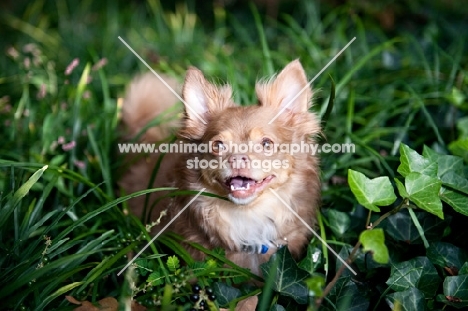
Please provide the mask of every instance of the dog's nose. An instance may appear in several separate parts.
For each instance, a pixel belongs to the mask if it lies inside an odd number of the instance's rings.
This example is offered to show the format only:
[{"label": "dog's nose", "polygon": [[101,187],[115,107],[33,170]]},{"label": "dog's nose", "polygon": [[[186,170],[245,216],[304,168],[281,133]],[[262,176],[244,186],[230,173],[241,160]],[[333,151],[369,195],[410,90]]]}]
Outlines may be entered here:
[{"label": "dog's nose", "polygon": [[233,164],[238,163],[248,163],[249,161],[249,157],[247,155],[241,154],[234,154],[229,157],[229,163]]}]

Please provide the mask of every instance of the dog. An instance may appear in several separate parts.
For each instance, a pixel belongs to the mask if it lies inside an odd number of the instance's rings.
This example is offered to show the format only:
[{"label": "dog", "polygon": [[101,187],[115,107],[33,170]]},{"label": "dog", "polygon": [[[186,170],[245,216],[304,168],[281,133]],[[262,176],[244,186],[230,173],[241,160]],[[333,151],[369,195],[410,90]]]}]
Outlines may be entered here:
[{"label": "dog", "polygon": [[[258,103],[250,106],[241,106],[233,102],[231,85],[216,85],[208,81],[199,69],[189,67],[182,87],[173,79],[162,75],[164,83],[151,73],[136,78],[130,85],[123,102],[122,117],[127,137],[133,137],[143,130],[148,122],[179,102],[178,94],[182,97],[184,103],[179,120],[149,128],[139,139],[139,143],[157,143],[174,133],[178,139],[173,144],[193,147],[190,151],[162,154],[158,152],[136,160],[134,155],[127,156],[134,161],[118,183],[127,194],[151,187],[172,187],[197,193],[202,190],[215,196],[200,195],[182,212],[183,208],[194,198],[195,194],[162,199],[163,192],[151,194],[149,202],[157,202],[150,220],[161,220],[163,210],[167,213],[157,230],[174,218],[168,229],[182,236],[186,241],[198,243],[208,249],[223,248],[227,258],[238,265],[250,269],[253,273],[260,274],[259,266],[281,247],[287,246],[294,257],[300,257],[313,234],[308,227],[314,228],[317,224],[316,218],[320,201],[320,175],[318,158],[309,152],[281,152],[284,146],[314,144],[321,133],[320,122],[316,114],[310,111],[313,93],[307,82],[306,74],[299,60],[293,60],[277,75],[267,80],[257,82],[255,87]],[[141,216],[145,202],[144,196],[130,200],[130,206],[134,214]],[[203,253],[188,247],[194,259],[203,259]],[[153,171],[158,165],[158,171],[151,185],[150,181]],[[167,86],[176,91],[172,93]]]}]

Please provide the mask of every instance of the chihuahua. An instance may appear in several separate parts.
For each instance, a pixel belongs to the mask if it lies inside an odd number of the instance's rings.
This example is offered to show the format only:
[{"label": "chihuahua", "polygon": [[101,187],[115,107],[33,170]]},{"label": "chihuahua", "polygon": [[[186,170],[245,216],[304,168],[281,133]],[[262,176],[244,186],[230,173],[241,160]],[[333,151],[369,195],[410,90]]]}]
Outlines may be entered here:
[{"label": "chihuahua", "polygon": [[[167,138],[175,127],[177,152],[153,153],[135,161],[135,154],[127,157],[133,162],[120,181],[120,186],[128,193],[152,187],[173,187],[182,190],[192,190],[193,195],[183,195],[162,199],[164,192],[153,193],[149,203],[157,202],[151,220],[163,220],[156,230],[172,220],[169,230],[182,236],[186,241],[198,243],[208,249],[223,248],[229,260],[259,275],[259,265],[266,261],[279,247],[287,246],[293,256],[298,257],[304,251],[312,234],[310,228],[316,227],[316,214],[319,208],[320,194],[319,161],[310,151],[290,147],[314,144],[321,131],[318,117],[309,111],[312,101],[312,91],[308,84],[305,72],[300,62],[296,60],[290,63],[276,76],[256,84],[257,105],[241,106],[233,102],[231,85],[218,86],[209,82],[201,71],[192,67],[188,69],[182,88],[173,79],[163,76],[164,83],[154,75],[149,73],[135,79],[130,85],[123,103],[122,118],[128,137],[144,132],[139,138],[139,143],[157,143]],[[144,131],[148,122],[179,102],[179,93],[184,104],[180,120],[150,128]],[[145,201],[144,197],[136,197],[129,202],[134,214],[141,215]],[[188,246],[195,259],[203,259],[203,254]],[[155,178],[151,178],[155,168],[159,169]],[[204,194],[198,195],[194,201],[189,203],[203,189]]]}]

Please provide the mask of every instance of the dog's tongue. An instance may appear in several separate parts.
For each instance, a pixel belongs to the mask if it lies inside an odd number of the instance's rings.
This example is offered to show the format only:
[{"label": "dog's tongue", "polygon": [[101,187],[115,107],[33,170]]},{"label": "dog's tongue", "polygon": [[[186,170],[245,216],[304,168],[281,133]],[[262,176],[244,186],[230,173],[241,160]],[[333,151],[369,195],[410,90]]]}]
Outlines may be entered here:
[{"label": "dog's tongue", "polygon": [[238,176],[239,177],[235,177],[231,178],[229,184],[235,188],[239,188],[241,187],[246,188],[248,183],[249,184],[252,186],[255,182],[254,180]]}]

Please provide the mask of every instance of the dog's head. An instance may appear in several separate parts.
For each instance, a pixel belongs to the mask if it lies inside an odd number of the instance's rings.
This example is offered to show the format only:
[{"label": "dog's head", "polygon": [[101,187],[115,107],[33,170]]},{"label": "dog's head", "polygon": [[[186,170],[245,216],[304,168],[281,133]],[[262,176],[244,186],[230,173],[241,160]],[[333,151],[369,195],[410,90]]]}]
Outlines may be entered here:
[{"label": "dog's head", "polygon": [[[256,85],[258,105],[240,107],[232,101],[232,88],[228,85],[216,86],[208,82],[200,70],[192,67],[188,70],[182,92],[185,103],[185,116],[184,125],[179,134],[190,143],[195,143],[199,146],[203,145],[206,152],[200,152],[200,147],[192,159],[191,166],[200,172],[199,182],[210,191],[222,196],[227,196],[233,203],[245,205],[253,202],[268,188],[276,189],[286,183],[295,170],[308,169],[310,155],[302,150],[298,152],[297,146],[313,142],[312,138],[320,132],[319,122],[314,114],[309,112],[313,92],[308,85],[305,73],[299,61],[295,60],[286,66],[279,74],[268,81]],[[291,148],[296,148],[293,153]]]}]

